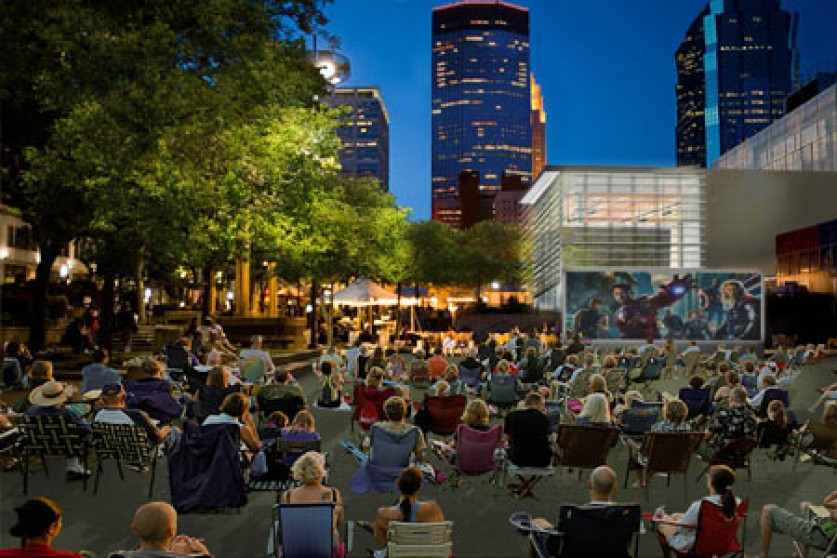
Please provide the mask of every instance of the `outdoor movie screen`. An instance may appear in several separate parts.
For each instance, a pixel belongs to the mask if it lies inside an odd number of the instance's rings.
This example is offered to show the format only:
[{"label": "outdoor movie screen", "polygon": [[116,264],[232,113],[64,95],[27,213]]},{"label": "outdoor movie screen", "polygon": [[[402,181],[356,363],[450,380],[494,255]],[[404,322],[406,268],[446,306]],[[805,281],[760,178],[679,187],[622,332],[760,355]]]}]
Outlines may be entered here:
[{"label": "outdoor movie screen", "polygon": [[579,333],[585,339],[619,339],[642,340],[649,338],[706,341],[760,341],[763,337],[763,279],[761,273],[742,271],[664,270],[567,270],[564,277],[564,310],[565,330],[572,334]]}]

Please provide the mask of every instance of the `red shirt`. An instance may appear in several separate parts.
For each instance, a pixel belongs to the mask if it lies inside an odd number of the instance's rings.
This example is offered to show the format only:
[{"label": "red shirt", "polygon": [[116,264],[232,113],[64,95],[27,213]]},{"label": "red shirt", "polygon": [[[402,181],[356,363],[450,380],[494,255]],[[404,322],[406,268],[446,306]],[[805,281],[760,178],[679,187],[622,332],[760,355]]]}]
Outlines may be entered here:
[{"label": "red shirt", "polygon": [[432,379],[444,377],[449,364],[449,363],[442,355],[435,355],[427,361],[430,379]]},{"label": "red shirt", "polygon": [[0,550],[0,558],[82,558],[81,553],[73,552],[59,551],[55,550],[49,545],[28,544],[25,548],[18,548],[4,549]]}]

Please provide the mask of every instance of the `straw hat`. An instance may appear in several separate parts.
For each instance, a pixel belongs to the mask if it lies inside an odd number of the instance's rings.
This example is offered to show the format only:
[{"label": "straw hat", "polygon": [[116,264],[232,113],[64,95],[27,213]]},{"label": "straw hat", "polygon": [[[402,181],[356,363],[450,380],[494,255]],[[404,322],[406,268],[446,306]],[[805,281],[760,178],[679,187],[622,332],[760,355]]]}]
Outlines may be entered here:
[{"label": "straw hat", "polygon": [[29,402],[33,405],[41,407],[50,407],[62,405],[72,396],[73,392],[72,386],[56,381],[48,381],[32,390],[28,396]]}]

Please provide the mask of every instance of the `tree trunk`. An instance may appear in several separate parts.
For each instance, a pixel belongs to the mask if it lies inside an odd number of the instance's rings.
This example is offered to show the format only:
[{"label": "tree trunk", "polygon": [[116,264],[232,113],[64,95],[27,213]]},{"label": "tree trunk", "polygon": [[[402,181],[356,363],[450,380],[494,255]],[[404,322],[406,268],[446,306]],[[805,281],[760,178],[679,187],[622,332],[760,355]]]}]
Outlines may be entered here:
[{"label": "tree trunk", "polygon": [[139,317],[138,320],[140,324],[147,324],[146,306],[145,299],[145,287],[143,278],[144,266],[144,259],[142,255],[139,255],[137,261],[135,269],[135,282],[137,286],[137,295],[138,303],[137,312]]},{"label": "tree trunk", "polygon": [[401,295],[402,286],[401,282],[397,282],[396,287],[397,300],[396,309],[396,320],[395,331],[394,336],[396,340],[400,338],[402,317],[402,308],[401,303],[402,293]]},{"label": "tree trunk", "polygon": [[212,265],[208,265],[202,269],[203,285],[203,292],[201,308],[204,316],[210,315],[212,313],[214,301],[213,300],[213,287],[214,279]]},{"label": "tree trunk", "polygon": [[324,295],[323,299],[324,311],[326,319],[327,335],[327,345],[330,347],[334,345],[333,326],[333,321],[334,307],[333,302],[334,294],[333,290],[335,285],[332,282],[331,286],[329,298],[327,302]]},{"label": "tree trunk", "polygon": [[114,326],[115,281],[115,273],[111,270],[107,270],[104,275],[104,280],[100,306],[99,318],[100,322],[99,339],[99,344],[110,351],[112,348],[112,342]]},{"label": "tree trunk", "polygon": [[35,353],[43,349],[46,344],[47,306],[47,298],[49,290],[50,273],[59,251],[48,243],[40,246],[40,260],[36,268],[36,275],[33,293],[33,303],[30,321],[29,344],[31,352]]},{"label": "tree trunk", "polygon": [[310,335],[308,349],[316,349],[317,347],[318,326],[317,321],[317,295],[318,287],[316,279],[312,279],[310,295],[310,305],[312,310],[309,316],[309,321]]}]

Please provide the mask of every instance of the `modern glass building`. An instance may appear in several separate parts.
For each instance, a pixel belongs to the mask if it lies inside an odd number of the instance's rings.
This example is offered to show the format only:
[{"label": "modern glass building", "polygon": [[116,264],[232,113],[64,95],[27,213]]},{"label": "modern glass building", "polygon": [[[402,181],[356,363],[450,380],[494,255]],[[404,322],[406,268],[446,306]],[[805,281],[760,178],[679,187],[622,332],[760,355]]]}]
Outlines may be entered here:
[{"label": "modern glass building", "polygon": [[530,91],[529,14],[528,9],[501,2],[460,2],[433,9],[432,27],[432,201],[455,198],[460,172],[478,171],[480,178],[480,190],[484,195],[499,192],[504,175],[520,176],[526,185],[530,184],[532,168],[532,135],[530,123]]},{"label": "modern glass building", "polygon": [[521,201],[527,213],[534,253],[534,294],[537,305],[545,309],[557,309],[561,300],[561,278],[563,270],[571,267],[624,268],[701,268],[705,260],[705,172],[698,169],[673,168],[667,169],[647,168],[559,167],[547,166],[534,185]]},{"label": "modern glass building", "polygon": [[389,191],[389,116],[379,89],[375,87],[341,87],[335,89],[331,95],[325,98],[325,102],[334,107],[350,107],[348,119],[337,131],[343,145],[338,155],[342,173],[351,177],[372,177],[377,179],[381,190]]},{"label": "modern glass building", "polygon": [[833,85],[821,93],[767,128],[743,142],[719,158],[713,166],[720,169],[800,171],[837,171],[837,85]]},{"label": "modern glass building", "polygon": [[796,46],[797,12],[782,9],[781,0],[709,0],[706,7],[693,22],[675,55],[678,79],[675,92],[677,101],[676,156],[678,166],[710,167],[718,157],[784,115],[786,98],[793,88],[799,62]]}]

